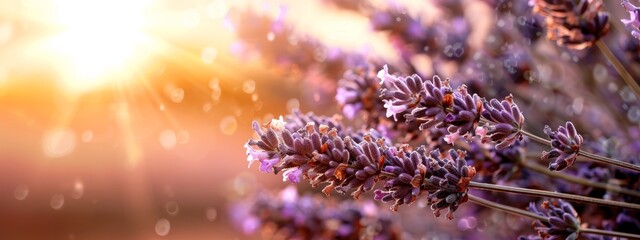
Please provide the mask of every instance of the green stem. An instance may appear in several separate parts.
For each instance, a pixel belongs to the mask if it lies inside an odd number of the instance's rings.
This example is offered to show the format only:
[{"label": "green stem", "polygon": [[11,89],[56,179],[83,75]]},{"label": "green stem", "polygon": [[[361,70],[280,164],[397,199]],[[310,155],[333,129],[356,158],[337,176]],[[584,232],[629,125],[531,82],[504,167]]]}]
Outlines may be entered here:
[{"label": "green stem", "polygon": [[[640,166],[630,163],[610,158],[579,150],[578,155],[588,160],[605,164],[611,165],[630,170],[637,172],[640,172]],[[534,141],[544,145],[550,145],[551,141],[548,140],[531,133],[524,130],[520,130],[521,133]]]},{"label": "green stem", "polygon": [[596,45],[599,49],[611,63],[623,80],[631,89],[635,93],[637,97],[640,97],[640,85],[635,81],[631,75],[621,63],[602,40],[596,41]]},{"label": "green stem", "polygon": [[569,182],[591,187],[602,189],[612,192],[620,193],[636,197],[640,197],[640,192],[621,187],[621,186],[613,184],[608,184],[597,182],[590,181],[586,179],[555,171],[550,171],[545,167],[541,165],[531,161],[522,161],[522,165],[527,168],[536,172],[555,178],[561,179]]},{"label": "green stem", "polygon": [[579,232],[583,233],[610,236],[623,238],[634,239],[640,239],[640,235],[629,233],[611,231],[598,229],[588,228],[580,228]]},{"label": "green stem", "polygon": [[[543,222],[547,222],[550,220],[548,218],[517,208],[501,204],[491,201],[469,194],[469,199],[470,201],[482,206],[493,209],[520,216],[532,218],[539,221]],[[628,233],[611,231],[598,229],[588,228],[580,228],[579,231],[581,233],[602,235],[609,236],[625,238],[634,239],[640,239],[640,235]]]},{"label": "green stem", "polygon": [[471,194],[468,195],[470,201],[475,203],[479,205],[494,209],[509,213],[516,215],[532,218],[541,221],[546,222],[549,220],[542,216],[535,214],[534,213],[517,208],[501,204],[481,198]]},{"label": "green stem", "polygon": [[504,186],[493,184],[474,182],[473,181],[469,183],[468,187],[478,189],[485,190],[518,194],[535,196],[542,197],[559,199],[563,199],[569,201],[593,204],[612,207],[632,209],[636,210],[640,210],[640,205],[624,202],[613,201],[570,194],[547,191],[534,189],[520,188],[516,187]]},{"label": "green stem", "polygon": [[578,154],[580,156],[587,158],[596,162],[598,162],[612,165],[631,170],[638,172],[640,172],[640,166],[610,158],[609,158],[591,153],[580,150]]}]

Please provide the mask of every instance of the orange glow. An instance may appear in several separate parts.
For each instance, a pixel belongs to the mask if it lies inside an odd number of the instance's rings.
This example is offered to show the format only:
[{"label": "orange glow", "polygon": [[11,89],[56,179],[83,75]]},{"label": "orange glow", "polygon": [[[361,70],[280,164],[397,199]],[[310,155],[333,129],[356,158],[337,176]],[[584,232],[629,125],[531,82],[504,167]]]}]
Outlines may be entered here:
[{"label": "orange glow", "polygon": [[47,44],[51,49],[57,61],[61,82],[65,88],[74,92],[82,92],[102,85],[111,80],[122,80],[130,78],[131,73],[142,58],[148,38],[142,31],[146,21],[144,14],[145,8],[150,4],[150,0],[140,0],[136,1],[120,0],[105,1],[95,0],[53,0],[53,22],[63,30],[51,38]]}]

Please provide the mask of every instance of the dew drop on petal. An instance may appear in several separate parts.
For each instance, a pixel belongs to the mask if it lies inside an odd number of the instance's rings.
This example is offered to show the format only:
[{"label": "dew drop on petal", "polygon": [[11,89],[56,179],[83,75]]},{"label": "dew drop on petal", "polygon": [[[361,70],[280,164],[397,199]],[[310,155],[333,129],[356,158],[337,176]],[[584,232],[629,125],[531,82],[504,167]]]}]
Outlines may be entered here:
[{"label": "dew drop on petal", "polygon": [[81,136],[81,140],[86,143],[88,143],[92,140],[93,136],[93,131],[89,130],[85,131],[84,131]]},{"label": "dew drop on petal", "polygon": [[55,129],[57,130],[52,130],[45,133],[43,139],[43,148],[45,155],[52,158],[56,158],[64,156],[70,154],[74,150],[76,143],[76,138],[74,134],[71,130],[65,129]]},{"label": "dew drop on petal", "polygon": [[84,185],[82,181],[80,180],[76,180],[74,183],[71,194],[70,193],[71,198],[76,199],[81,199],[84,194]]},{"label": "dew drop on petal", "polygon": [[185,92],[184,91],[182,88],[176,88],[171,91],[170,96],[171,100],[176,103],[179,103],[183,101]]},{"label": "dew drop on petal", "polygon": [[257,93],[253,93],[251,96],[251,100],[254,102],[256,102],[259,98],[258,94]]},{"label": "dew drop on petal", "polygon": [[162,218],[158,220],[155,225],[155,231],[157,235],[162,236],[166,236],[170,232],[170,228],[171,228],[169,220],[166,219],[166,218]]},{"label": "dew drop on petal", "polygon": [[51,197],[50,202],[50,206],[55,210],[60,210],[64,206],[65,200],[64,195],[60,194],[55,194]]},{"label": "dew drop on petal", "polygon": [[170,201],[165,204],[165,209],[168,214],[172,216],[176,216],[179,212],[179,207],[176,201]]},{"label": "dew drop on petal", "polygon": [[177,140],[177,137],[174,131],[169,129],[165,129],[167,130],[162,131],[160,135],[160,142],[161,146],[167,150],[170,150],[174,148],[176,144]]},{"label": "dew drop on petal", "polygon": [[234,134],[237,128],[237,122],[235,117],[231,116],[227,116],[223,118],[222,118],[220,122],[220,129],[223,133],[227,135],[231,135]]},{"label": "dew drop on petal", "polygon": [[205,212],[207,220],[212,221],[212,222],[216,220],[218,214],[216,209],[214,208],[207,208],[206,212]]},{"label": "dew drop on petal", "polygon": [[204,63],[209,64],[213,63],[217,57],[218,53],[217,49],[212,47],[207,47],[203,49],[201,53],[201,59]]},{"label": "dew drop on petal", "polygon": [[28,197],[29,193],[29,189],[27,185],[22,184],[22,185],[17,186],[14,191],[14,196],[17,200],[21,201],[26,199]]},{"label": "dew drop on petal", "polygon": [[159,109],[160,111],[164,111],[166,108],[164,104],[160,104]]},{"label": "dew drop on petal", "polygon": [[293,109],[298,109],[300,108],[300,104],[298,99],[294,98],[291,99],[286,102],[286,107],[288,112],[292,112]]},{"label": "dew drop on petal", "polygon": [[254,80],[250,79],[244,81],[242,89],[244,93],[250,94],[254,92],[255,90],[256,84]]}]

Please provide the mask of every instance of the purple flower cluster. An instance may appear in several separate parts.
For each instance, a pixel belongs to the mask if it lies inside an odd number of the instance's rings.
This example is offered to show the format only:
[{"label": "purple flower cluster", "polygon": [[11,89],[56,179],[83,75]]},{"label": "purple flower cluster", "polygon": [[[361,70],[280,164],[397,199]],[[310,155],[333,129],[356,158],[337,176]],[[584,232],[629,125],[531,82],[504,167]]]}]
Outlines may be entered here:
[{"label": "purple flower cluster", "polygon": [[330,129],[325,124],[314,129],[314,123],[310,122],[305,127],[292,132],[285,128],[278,128],[278,120],[268,123],[263,131],[254,121],[254,129],[261,140],[250,140],[246,146],[250,161],[260,160],[262,172],[270,172],[272,168],[275,173],[283,171],[283,180],[298,184],[302,178],[308,179],[313,187],[323,182],[328,184],[322,191],[328,195],[334,190],[340,193],[352,191],[352,195],[357,199],[362,193],[372,191],[379,180],[385,182],[384,188],[375,191],[376,199],[387,202],[392,200],[396,201],[392,209],[397,209],[397,205],[413,203],[422,192],[428,193],[428,200],[436,216],[440,216],[440,210],[448,208],[447,218],[452,219],[454,211],[467,200],[468,185],[475,172],[474,168],[466,165],[464,152],[452,150],[442,155],[437,149],[427,153],[423,146],[414,150],[404,147],[399,150],[390,146],[381,138],[376,138],[371,135],[365,135],[360,142],[349,136],[342,137],[336,128]]},{"label": "purple flower cluster", "polygon": [[[382,81],[392,83],[382,89],[381,95],[384,99],[388,117],[394,116],[397,121],[397,114],[403,114],[406,121],[419,123],[421,130],[432,128],[447,128],[449,134],[444,137],[448,143],[453,143],[458,137],[479,134],[484,142],[496,142],[496,149],[502,149],[522,139],[521,131],[524,124],[524,118],[518,107],[513,101],[513,96],[508,96],[501,102],[495,99],[488,101],[482,99],[476,94],[470,96],[465,85],[460,86],[454,94],[448,80],[442,81],[437,75],[431,80],[423,80],[419,76],[399,77],[390,75],[385,68],[379,72],[379,76]],[[487,121],[482,127],[477,127],[482,117]]]},{"label": "purple flower cluster", "polygon": [[622,0],[622,4],[625,9],[625,10],[629,12],[629,19],[624,19],[620,20],[629,28],[632,29],[631,32],[633,36],[639,39],[640,39],[640,8],[632,4],[627,0]]},{"label": "purple flower cluster", "polygon": [[579,153],[583,140],[582,136],[578,133],[573,123],[567,122],[565,126],[566,127],[560,126],[557,131],[553,131],[549,126],[545,126],[544,132],[548,135],[551,140],[552,151],[542,153],[542,160],[545,161],[551,159],[553,162],[549,164],[549,169],[555,171],[561,171],[573,164]]},{"label": "purple flower cluster", "polygon": [[551,41],[555,41],[559,45],[574,49],[584,49],[591,46],[609,31],[610,26],[607,12],[601,11],[602,5],[602,0],[581,0],[577,1],[557,0],[533,0],[534,7],[533,12],[545,17],[547,32],[547,36]]},{"label": "purple flower cluster", "polygon": [[442,81],[437,75],[431,80],[424,80],[415,74],[407,77],[395,76],[389,74],[386,67],[377,74],[382,83],[388,83],[389,87],[384,87],[380,95],[384,99],[387,117],[393,116],[397,122],[398,114],[402,114],[407,122],[415,122],[420,124],[420,129],[422,130],[434,127],[444,127],[443,122],[447,113],[447,109],[453,105],[453,91],[449,85],[449,80]]},{"label": "purple flower cluster", "polygon": [[517,141],[522,139],[522,135],[521,131],[524,124],[524,117],[518,107],[513,101],[513,97],[511,95],[506,97],[502,102],[492,98],[490,101],[484,101],[484,109],[481,115],[491,123],[486,124],[481,128],[476,131],[480,135],[483,142],[487,142],[490,141],[496,143],[496,149],[503,149],[513,144]]},{"label": "purple flower cluster", "polygon": [[292,188],[287,188],[275,196],[264,192],[260,192],[240,203],[236,203],[231,209],[233,221],[247,234],[251,234],[260,229],[263,233],[262,237],[273,239],[368,239],[374,240],[391,239],[400,239],[400,229],[387,214],[381,213],[372,202],[344,202],[336,204],[322,198],[309,195],[299,196],[296,190]]},{"label": "purple flower cluster", "polygon": [[538,215],[547,218],[547,221],[535,221],[534,225],[539,235],[543,239],[578,239],[580,232],[580,219],[575,209],[567,202],[560,200],[554,200],[552,201],[545,201],[541,204],[540,208],[536,207],[535,203],[531,203],[528,209]]}]

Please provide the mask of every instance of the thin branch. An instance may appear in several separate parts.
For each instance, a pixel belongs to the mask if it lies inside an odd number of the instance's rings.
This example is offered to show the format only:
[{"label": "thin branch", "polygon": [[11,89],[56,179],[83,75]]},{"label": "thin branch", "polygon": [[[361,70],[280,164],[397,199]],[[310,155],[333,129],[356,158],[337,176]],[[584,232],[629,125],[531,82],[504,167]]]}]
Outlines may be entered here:
[{"label": "thin branch", "polygon": [[631,170],[638,172],[640,172],[640,166],[626,162],[598,155],[580,150],[578,154],[580,156],[587,158],[596,162],[598,162],[612,165]]},{"label": "thin branch", "polygon": [[[630,163],[619,160],[606,157],[591,153],[579,149],[578,156],[584,157],[583,159],[597,162],[605,164],[611,165],[630,170],[637,172],[640,172],[640,166]],[[551,142],[548,140],[531,133],[524,130],[519,130],[522,134],[539,143],[545,145],[551,145]]]},{"label": "thin branch", "polygon": [[593,234],[609,236],[625,238],[632,239],[640,239],[640,235],[636,234],[620,232],[611,231],[598,229],[590,228],[580,228],[580,232],[582,233]]},{"label": "thin branch", "polygon": [[640,85],[635,81],[631,75],[607,46],[602,40],[596,41],[596,45],[599,49],[611,63],[615,69],[622,78],[625,83],[630,87],[637,97],[640,97]]},{"label": "thin branch", "polygon": [[625,188],[622,188],[621,186],[613,184],[608,184],[597,182],[591,181],[587,179],[582,178],[560,172],[547,170],[547,168],[541,165],[531,161],[522,161],[522,165],[527,168],[536,172],[555,178],[561,179],[570,182],[586,186],[602,189],[612,192],[620,193],[636,197],[640,197],[640,192]]},{"label": "thin branch", "polygon": [[523,188],[504,186],[493,184],[475,182],[471,181],[467,187],[472,188],[486,190],[498,192],[502,192],[526,195],[559,199],[563,199],[569,201],[593,204],[612,207],[632,209],[636,210],[640,210],[640,205],[624,202],[613,201],[570,194],[562,193],[540,190]]},{"label": "thin branch", "polygon": [[[528,217],[543,222],[547,222],[550,220],[548,218],[541,216],[525,210],[505,205],[481,198],[474,195],[469,194],[469,200],[479,205],[489,208],[524,217]],[[611,231],[591,228],[580,228],[579,231],[580,233],[601,235],[633,239],[640,239],[640,235],[629,233]]]},{"label": "thin branch", "polygon": [[541,221],[546,222],[549,220],[544,217],[525,210],[501,204],[481,198],[471,194],[468,195],[470,201],[475,203],[479,205],[494,209],[509,213],[516,215],[532,218]]}]

